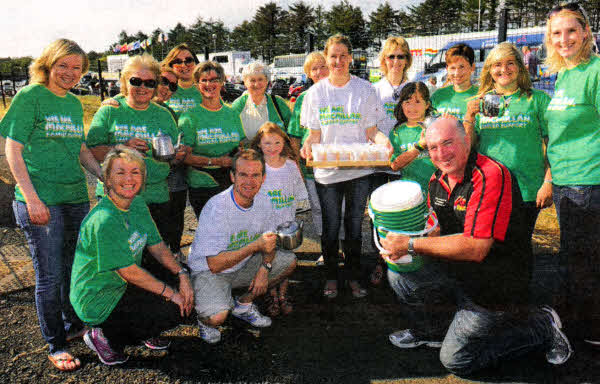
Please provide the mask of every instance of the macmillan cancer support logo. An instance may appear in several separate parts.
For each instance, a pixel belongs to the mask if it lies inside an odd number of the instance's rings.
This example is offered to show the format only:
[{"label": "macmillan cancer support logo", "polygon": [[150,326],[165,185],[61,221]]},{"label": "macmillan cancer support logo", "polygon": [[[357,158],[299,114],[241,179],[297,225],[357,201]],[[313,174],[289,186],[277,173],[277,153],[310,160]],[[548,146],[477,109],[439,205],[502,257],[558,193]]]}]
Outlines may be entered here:
[{"label": "macmillan cancer support logo", "polygon": [[570,107],[575,106],[575,98],[571,97],[566,97],[564,89],[560,89],[555,91],[554,95],[550,102],[548,106],[548,111],[563,111]]},{"label": "macmillan cancer support logo", "polygon": [[45,121],[46,123],[44,127],[45,131],[46,137],[53,137],[76,138],[82,138],[84,130],[83,125],[74,123],[72,120],[71,116],[59,115],[52,115],[48,116],[45,116]]},{"label": "macmillan cancer support logo", "polygon": [[338,106],[327,106],[319,109],[319,119],[322,126],[325,126],[333,124],[355,124],[359,122],[361,118],[361,113],[345,113],[344,106],[340,105]]}]

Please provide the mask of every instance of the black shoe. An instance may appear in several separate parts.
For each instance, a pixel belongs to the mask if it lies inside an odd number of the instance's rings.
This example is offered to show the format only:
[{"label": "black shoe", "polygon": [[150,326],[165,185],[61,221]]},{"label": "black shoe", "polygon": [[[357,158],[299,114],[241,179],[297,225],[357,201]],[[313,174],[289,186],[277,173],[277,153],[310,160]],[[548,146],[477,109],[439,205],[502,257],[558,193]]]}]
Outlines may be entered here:
[{"label": "black shoe", "polygon": [[572,348],[569,341],[566,336],[562,331],[562,323],[559,316],[554,309],[548,306],[543,306],[541,309],[546,315],[551,326],[552,336],[551,347],[546,353],[546,358],[548,362],[555,365],[559,365],[564,363],[569,359],[573,352]]},{"label": "black shoe", "polygon": [[405,329],[393,333],[389,335],[389,339],[392,344],[397,347],[406,349],[409,348],[414,348],[423,345],[433,348],[441,348],[442,344],[442,341],[426,340],[425,338],[421,339],[413,334],[410,329]]}]

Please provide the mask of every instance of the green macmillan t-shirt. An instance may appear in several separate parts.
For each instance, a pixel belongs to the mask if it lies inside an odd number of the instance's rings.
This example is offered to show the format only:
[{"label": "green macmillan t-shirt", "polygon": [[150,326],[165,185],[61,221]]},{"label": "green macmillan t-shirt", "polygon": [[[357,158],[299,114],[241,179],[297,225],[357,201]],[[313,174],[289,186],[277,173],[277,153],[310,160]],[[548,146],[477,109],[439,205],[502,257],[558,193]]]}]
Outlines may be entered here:
[{"label": "green macmillan t-shirt", "polygon": [[[226,105],[222,105],[221,109],[217,111],[211,111],[200,105],[195,109],[182,114],[179,119],[179,128],[184,133],[183,140],[184,144],[191,147],[193,155],[204,156],[212,158],[226,155],[239,146],[239,142],[245,137],[240,115]],[[211,174],[190,166],[187,171],[187,181],[189,186],[193,188],[206,188],[219,186]]]},{"label": "green macmillan t-shirt", "polygon": [[[110,145],[123,144],[132,138],[137,138],[145,140],[151,148],[152,138],[161,132],[170,136],[174,145],[178,134],[176,123],[168,110],[152,102],[146,110],[135,110],[124,101],[119,107],[103,106],[94,115],[86,140],[88,146],[93,147],[101,145]],[[163,203],[169,201],[169,193],[167,183],[167,179],[170,169],[169,163],[156,160],[152,157],[152,150],[150,149],[144,158],[147,170],[147,175],[145,189],[141,194],[146,203]],[[103,185],[99,182],[96,191],[97,196],[104,196]]]},{"label": "green macmillan t-shirt", "polygon": [[172,95],[170,99],[165,102],[179,117],[183,113],[188,111],[194,109],[201,104],[202,100],[202,96],[200,92],[194,84],[190,88],[183,88],[179,85],[178,88]]},{"label": "green macmillan t-shirt", "polygon": [[[301,125],[301,115],[302,103],[307,91],[305,91],[300,94],[296,100],[294,106],[288,127],[288,136],[297,138],[301,140],[301,147],[311,132],[308,128]],[[307,167],[304,161],[301,161],[300,164],[301,170],[305,178],[314,179],[314,175],[311,167]]]},{"label": "green macmillan t-shirt", "polygon": [[[416,159],[402,169],[402,179],[415,181],[420,184],[423,194],[427,196],[429,181],[436,169],[432,163],[427,151],[422,151]],[[413,148],[420,140],[422,128],[421,126],[409,126],[405,123],[397,127],[393,128],[390,134],[390,141],[394,149],[394,152],[391,159],[392,162],[401,154]]]},{"label": "green macmillan t-shirt", "polygon": [[[41,84],[33,84],[25,87],[17,93],[0,124],[0,134],[23,145],[22,156],[32,183],[41,201],[48,205],[83,203],[89,201],[85,175],[79,160],[81,146],[84,141],[83,108],[79,100],[69,92],[63,97],[57,96]],[[18,184],[15,188],[15,198],[19,201],[26,202]]]},{"label": "green macmillan t-shirt", "polygon": [[589,62],[579,64],[577,67],[559,72],[555,85],[555,92],[546,112],[546,117],[548,121],[548,144],[547,155],[552,171],[553,183],[557,185],[600,185],[600,58],[593,55]]},{"label": "green macmillan t-shirt", "polygon": [[93,326],[101,324],[107,319],[122,297],[127,287],[127,282],[115,271],[135,264],[140,266],[144,247],[158,244],[162,241],[155,224],[143,199],[138,196],[132,202],[128,210],[123,210],[115,206],[110,198],[104,198],[91,210],[82,223],[74,259],[71,277],[70,300],[77,315],[85,323]]},{"label": "green macmillan t-shirt", "polygon": [[503,100],[510,99],[509,104],[500,117],[487,117],[480,114],[476,115],[475,126],[475,131],[479,136],[479,152],[501,162],[515,175],[525,202],[536,201],[537,193],[543,182],[545,173],[545,163],[543,147],[543,139],[547,137],[547,122],[544,115],[551,98],[545,92],[532,88],[532,96],[528,97],[526,93],[516,93],[502,98]]},{"label": "green macmillan t-shirt", "polygon": [[455,91],[453,86],[451,85],[439,89],[432,94],[431,101],[433,107],[439,115],[445,113],[451,115],[462,121],[467,111],[467,102],[472,98],[477,95],[478,87],[473,84],[467,91],[459,92]]}]

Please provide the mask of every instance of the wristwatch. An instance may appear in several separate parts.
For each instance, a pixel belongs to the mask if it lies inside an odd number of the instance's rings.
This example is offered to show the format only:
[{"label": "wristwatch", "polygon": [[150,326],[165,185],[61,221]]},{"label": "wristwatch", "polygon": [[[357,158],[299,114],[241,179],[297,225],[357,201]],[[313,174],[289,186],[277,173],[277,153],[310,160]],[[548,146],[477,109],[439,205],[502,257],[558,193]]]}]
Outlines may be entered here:
[{"label": "wristwatch", "polygon": [[271,263],[266,262],[262,262],[262,267],[263,267],[269,272],[271,272],[272,268],[272,267]]},{"label": "wristwatch", "polygon": [[408,253],[408,255],[413,256],[413,257],[416,256],[416,253],[414,249],[414,238],[410,237],[412,238],[409,238],[407,249]]}]

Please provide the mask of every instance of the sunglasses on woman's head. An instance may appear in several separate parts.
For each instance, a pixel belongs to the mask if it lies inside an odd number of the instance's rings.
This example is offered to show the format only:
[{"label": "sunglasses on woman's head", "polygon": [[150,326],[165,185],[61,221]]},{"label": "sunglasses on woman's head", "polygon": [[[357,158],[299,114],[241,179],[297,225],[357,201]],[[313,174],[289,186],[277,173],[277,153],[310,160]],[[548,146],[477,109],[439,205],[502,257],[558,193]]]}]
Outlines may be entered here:
[{"label": "sunglasses on woman's head", "polygon": [[151,89],[153,89],[157,87],[157,81],[153,79],[150,79],[144,80],[138,77],[132,77],[130,78],[129,79],[129,84],[134,87],[141,87],[142,85],[146,88]]},{"label": "sunglasses on woman's head", "polygon": [[175,65],[181,65],[182,63],[186,65],[188,65],[196,62],[194,60],[192,57],[186,57],[184,60],[177,58],[171,61],[169,64],[171,67]]},{"label": "sunglasses on woman's head", "polygon": [[400,54],[396,55],[389,55],[386,57],[390,60],[398,59],[399,60],[403,60],[407,59],[407,55],[403,54]]},{"label": "sunglasses on woman's head", "polygon": [[169,86],[168,87],[171,92],[175,92],[177,90],[178,86],[177,82],[172,82],[168,80],[169,79],[164,76],[161,76],[161,85],[165,86]]},{"label": "sunglasses on woman's head", "polygon": [[572,2],[574,3],[570,3],[556,6],[550,10],[547,17],[548,19],[555,15],[561,11],[566,10],[579,13],[583,16],[587,23],[589,23],[589,19],[586,12],[585,11],[579,4],[580,3]]}]

